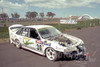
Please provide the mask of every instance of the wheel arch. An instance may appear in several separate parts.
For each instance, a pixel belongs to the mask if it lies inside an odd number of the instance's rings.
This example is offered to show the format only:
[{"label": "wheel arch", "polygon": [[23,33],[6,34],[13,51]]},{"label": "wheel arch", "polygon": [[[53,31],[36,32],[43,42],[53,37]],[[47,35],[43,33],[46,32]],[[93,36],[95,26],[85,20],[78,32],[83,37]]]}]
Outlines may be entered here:
[{"label": "wheel arch", "polygon": [[20,40],[16,38],[15,41],[15,45],[17,41],[17,44],[19,42],[20,43],[19,47],[16,47],[20,49],[22,48],[22,46]]},{"label": "wheel arch", "polygon": [[46,55],[46,50],[49,48],[51,48],[55,50],[56,51],[55,49],[51,47],[47,47],[44,51],[45,57]]},{"label": "wheel arch", "polygon": [[15,43],[18,39],[19,43],[21,41],[17,38],[15,38]]}]

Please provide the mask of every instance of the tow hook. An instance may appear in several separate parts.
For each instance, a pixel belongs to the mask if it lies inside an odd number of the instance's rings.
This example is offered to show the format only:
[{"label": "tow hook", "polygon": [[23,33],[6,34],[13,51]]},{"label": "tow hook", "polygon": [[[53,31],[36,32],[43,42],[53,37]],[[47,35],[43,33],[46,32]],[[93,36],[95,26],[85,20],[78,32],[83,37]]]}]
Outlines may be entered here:
[{"label": "tow hook", "polygon": [[88,56],[89,56],[89,53],[87,53],[83,55]]}]

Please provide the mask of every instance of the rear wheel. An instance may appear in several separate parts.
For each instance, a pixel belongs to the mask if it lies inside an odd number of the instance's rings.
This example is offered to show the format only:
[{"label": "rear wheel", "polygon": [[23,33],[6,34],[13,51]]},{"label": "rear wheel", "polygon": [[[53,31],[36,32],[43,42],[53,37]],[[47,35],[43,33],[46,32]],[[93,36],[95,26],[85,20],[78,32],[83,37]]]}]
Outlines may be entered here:
[{"label": "rear wheel", "polygon": [[19,50],[21,47],[21,45],[19,40],[14,40],[16,41],[15,45]]},{"label": "rear wheel", "polygon": [[58,55],[56,51],[52,48],[47,48],[46,51],[46,56],[49,60],[56,61],[58,59]]}]

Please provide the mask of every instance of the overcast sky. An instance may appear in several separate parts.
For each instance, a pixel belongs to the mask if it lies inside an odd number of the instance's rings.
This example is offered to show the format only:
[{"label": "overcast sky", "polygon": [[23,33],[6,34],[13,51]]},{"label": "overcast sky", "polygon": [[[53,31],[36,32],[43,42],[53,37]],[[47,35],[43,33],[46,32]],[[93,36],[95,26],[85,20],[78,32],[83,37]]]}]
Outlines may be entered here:
[{"label": "overcast sky", "polygon": [[48,12],[52,12],[56,14],[55,18],[56,17],[67,17],[71,15],[77,16],[81,16],[83,14],[88,14],[92,16],[93,17],[95,17],[100,18],[100,0],[0,0],[0,13],[2,13],[2,9],[4,13],[5,12],[10,16],[11,13],[15,13],[16,11],[23,19],[25,16],[26,12],[30,11],[34,11],[39,12],[37,13],[44,12],[46,14]]}]

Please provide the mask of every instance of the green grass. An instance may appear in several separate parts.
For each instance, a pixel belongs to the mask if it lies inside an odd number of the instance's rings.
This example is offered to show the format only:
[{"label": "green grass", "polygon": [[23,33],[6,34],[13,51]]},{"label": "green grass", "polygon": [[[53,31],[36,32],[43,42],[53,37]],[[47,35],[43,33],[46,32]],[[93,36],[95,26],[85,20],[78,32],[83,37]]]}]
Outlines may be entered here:
[{"label": "green grass", "polygon": [[3,38],[8,38],[9,36],[8,31],[8,27],[0,27],[0,39]]},{"label": "green grass", "polygon": [[[89,27],[100,26],[100,19],[93,19],[95,20],[90,20],[78,21],[78,24],[65,24],[55,23],[51,24],[50,22],[50,24],[48,23],[47,25],[51,25],[55,27],[61,31],[64,32],[67,30],[72,29],[78,29],[85,28]],[[3,38],[8,38],[9,36],[8,31],[8,27],[0,27],[0,39]],[[52,21],[53,21],[53,20],[52,19]],[[55,21],[56,21],[56,20],[55,19]]]},{"label": "green grass", "polygon": [[47,25],[51,25],[55,27],[61,31],[63,32],[68,29],[78,29],[85,28],[89,27],[100,26],[100,20],[98,19],[93,19],[95,20],[90,20],[78,21],[78,24],[63,24],[57,23],[59,24],[55,23],[57,24],[49,24]]}]

